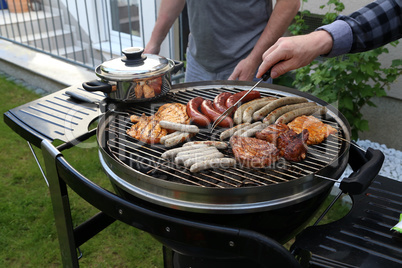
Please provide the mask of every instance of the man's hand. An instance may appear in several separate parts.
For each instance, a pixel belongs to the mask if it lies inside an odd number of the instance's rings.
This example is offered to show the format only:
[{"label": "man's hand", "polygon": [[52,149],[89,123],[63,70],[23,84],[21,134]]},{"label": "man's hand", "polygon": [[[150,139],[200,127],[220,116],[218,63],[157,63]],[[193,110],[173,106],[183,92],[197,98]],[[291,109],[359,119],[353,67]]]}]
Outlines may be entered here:
[{"label": "man's hand", "polygon": [[238,63],[233,72],[228,79],[229,80],[252,81],[255,75],[258,65],[258,63],[247,58],[245,58]]},{"label": "man's hand", "polygon": [[259,78],[268,70],[272,67],[271,74],[272,79],[284,74],[289,71],[305,66],[312,62],[317,57],[323,54],[327,54],[331,51],[333,43],[332,36],[327,32],[322,30],[309,33],[311,34],[289,37],[285,37],[278,39],[278,41],[265,52],[262,57],[263,61],[258,70],[257,78]]}]

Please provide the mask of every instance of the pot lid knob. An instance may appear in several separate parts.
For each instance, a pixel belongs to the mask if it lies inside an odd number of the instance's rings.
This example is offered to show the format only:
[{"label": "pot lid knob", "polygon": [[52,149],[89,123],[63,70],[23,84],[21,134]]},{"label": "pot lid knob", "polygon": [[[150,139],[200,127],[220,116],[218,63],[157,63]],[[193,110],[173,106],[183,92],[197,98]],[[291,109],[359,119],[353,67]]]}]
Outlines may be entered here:
[{"label": "pot lid knob", "polygon": [[122,54],[123,53],[125,57],[122,57],[122,61],[126,63],[127,64],[137,64],[144,61],[147,57],[143,54],[144,49],[143,48],[135,47],[130,47],[122,50]]}]

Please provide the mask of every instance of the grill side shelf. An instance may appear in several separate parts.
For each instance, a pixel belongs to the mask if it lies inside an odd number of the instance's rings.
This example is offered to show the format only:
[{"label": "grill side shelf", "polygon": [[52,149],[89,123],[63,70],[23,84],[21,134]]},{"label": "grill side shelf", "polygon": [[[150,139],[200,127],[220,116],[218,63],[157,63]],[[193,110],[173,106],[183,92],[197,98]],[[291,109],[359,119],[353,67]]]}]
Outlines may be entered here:
[{"label": "grill side shelf", "polygon": [[[11,128],[25,139],[38,147],[43,139],[47,139],[51,141],[56,140],[60,140],[64,142],[70,142],[74,140],[78,137],[88,132],[89,125],[102,114],[97,104],[87,103],[77,101],[69,97],[65,92],[69,90],[79,90],[73,86],[12,109],[4,115],[5,121]],[[84,93],[91,94],[93,99],[102,100],[102,96],[94,93]]]}]

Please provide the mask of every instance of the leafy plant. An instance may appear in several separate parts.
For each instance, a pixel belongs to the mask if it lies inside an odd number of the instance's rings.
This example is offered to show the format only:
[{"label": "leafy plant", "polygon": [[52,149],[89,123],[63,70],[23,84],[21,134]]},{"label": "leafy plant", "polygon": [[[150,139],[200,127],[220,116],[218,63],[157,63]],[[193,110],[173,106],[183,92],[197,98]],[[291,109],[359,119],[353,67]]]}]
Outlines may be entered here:
[{"label": "leafy plant", "polygon": [[[369,127],[368,121],[364,119],[361,110],[364,105],[376,106],[371,100],[375,96],[379,97],[386,96],[386,91],[402,72],[402,59],[394,59],[390,67],[383,67],[379,61],[379,56],[384,53],[390,53],[386,47],[381,47],[370,51],[342,56],[319,61],[319,60],[314,61],[309,65],[295,71],[295,79],[292,85],[302,91],[308,92],[332,104],[337,104],[339,110],[347,119],[351,125],[353,139],[357,139],[359,131],[367,131]],[[323,24],[331,23],[345,7],[340,0],[329,0],[326,5],[321,6],[320,9],[329,8],[323,19]],[[299,25],[290,27],[292,34],[300,34],[299,29],[305,29],[303,15],[294,22]],[[398,41],[391,43],[391,45],[396,46]],[[302,14],[309,14],[309,12],[302,11]]]}]

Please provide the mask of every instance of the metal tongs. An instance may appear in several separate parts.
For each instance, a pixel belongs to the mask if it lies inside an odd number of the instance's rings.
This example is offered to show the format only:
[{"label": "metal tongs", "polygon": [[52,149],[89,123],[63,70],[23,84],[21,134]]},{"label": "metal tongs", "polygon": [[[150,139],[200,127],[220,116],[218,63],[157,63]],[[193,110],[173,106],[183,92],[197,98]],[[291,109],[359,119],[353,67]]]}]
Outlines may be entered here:
[{"label": "metal tongs", "polygon": [[269,78],[271,73],[271,69],[270,69],[265,73],[264,73],[261,79],[253,86],[234,104],[230,107],[215,120],[212,125],[211,130],[210,132],[212,133],[216,126],[225,119],[228,115],[232,113],[232,112],[243,99],[253,90],[263,81],[267,81]]}]

